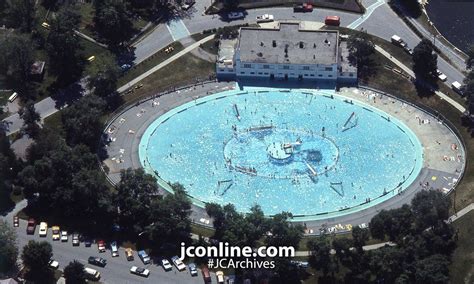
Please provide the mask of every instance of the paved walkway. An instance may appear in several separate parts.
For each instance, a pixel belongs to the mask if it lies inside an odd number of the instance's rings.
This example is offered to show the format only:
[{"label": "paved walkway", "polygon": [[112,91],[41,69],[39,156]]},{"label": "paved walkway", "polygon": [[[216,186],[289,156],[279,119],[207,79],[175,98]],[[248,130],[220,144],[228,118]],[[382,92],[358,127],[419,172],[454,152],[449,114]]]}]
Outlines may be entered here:
[{"label": "paved walkway", "polygon": [[[410,75],[411,77],[415,78],[415,75],[413,71],[408,67],[391,55],[378,45],[375,45],[375,49],[384,56],[391,61],[400,68],[406,73]],[[465,107],[460,104],[445,94],[439,91],[435,91],[435,94],[442,99],[446,101],[462,113],[466,111]]]},{"label": "paved walkway", "polygon": [[126,84],[120,87],[117,91],[120,93],[124,92],[132,86],[159,70],[186,54],[192,50],[198,47],[202,44],[214,38],[214,34],[209,36],[199,41],[192,44],[164,61],[137,77]]},{"label": "paved walkway", "polygon": [[377,8],[385,4],[385,1],[383,0],[376,0],[378,1],[367,7],[365,13],[363,14],[357,19],[353,22],[347,26],[347,28],[354,29],[356,29],[363,23],[368,19]]}]

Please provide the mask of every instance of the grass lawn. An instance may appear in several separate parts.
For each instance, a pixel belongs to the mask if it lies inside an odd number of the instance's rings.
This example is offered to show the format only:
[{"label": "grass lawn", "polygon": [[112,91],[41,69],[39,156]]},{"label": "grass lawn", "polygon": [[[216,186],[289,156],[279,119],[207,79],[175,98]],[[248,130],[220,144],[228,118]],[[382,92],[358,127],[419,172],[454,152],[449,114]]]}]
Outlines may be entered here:
[{"label": "grass lawn", "polygon": [[474,232],[474,211],[471,211],[453,223],[453,225],[458,231],[458,246],[452,257],[452,263],[449,268],[450,268],[451,283],[474,283],[474,244],[473,240]]},{"label": "grass lawn", "polygon": [[140,82],[144,86],[134,92],[134,93],[123,96],[125,102],[130,102],[138,100],[169,89],[182,86],[196,82],[196,80],[204,80],[209,78],[209,75],[213,75],[215,70],[215,64],[196,57],[193,55],[188,53],[170,64],[154,73]]},{"label": "grass lawn", "polygon": [[201,48],[211,54],[216,55],[217,55],[218,51],[218,47],[216,45],[216,40],[214,39],[208,41],[203,44],[200,45]]},{"label": "grass lawn", "polygon": [[203,236],[204,237],[212,237],[214,234],[214,230],[203,226],[198,225],[193,223],[191,226],[192,233]]},{"label": "grass lawn", "polygon": [[164,51],[168,46],[155,53],[144,61],[134,66],[125,73],[118,81],[117,85],[119,87],[123,85],[149,70],[155,66],[169,58],[180,51],[184,49],[183,45],[179,42],[175,42],[170,45],[174,47],[174,51],[170,53],[167,53]]},{"label": "grass lawn", "polygon": [[93,24],[93,20],[95,12],[93,5],[90,3],[85,2],[83,3],[78,3],[77,6],[79,13],[81,16],[81,22],[79,25],[79,30],[80,32],[92,37],[93,35],[93,30],[92,32]]}]

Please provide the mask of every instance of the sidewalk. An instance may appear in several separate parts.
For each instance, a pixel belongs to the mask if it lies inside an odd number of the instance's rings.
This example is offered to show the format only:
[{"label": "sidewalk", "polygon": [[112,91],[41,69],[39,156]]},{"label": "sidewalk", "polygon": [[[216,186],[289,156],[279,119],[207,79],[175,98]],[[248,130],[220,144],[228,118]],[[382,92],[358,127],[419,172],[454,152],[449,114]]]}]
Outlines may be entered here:
[{"label": "sidewalk", "polygon": [[[377,45],[375,45],[375,49],[384,56],[391,61],[400,68],[406,73],[410,75],[411,77],[415,78],[415,75],[413,71],[402,63],[387,52],[384,49]],[[439,91],[435,91],[435,94],[442,99],[446,101],[462,113],[466,111],[465,107],[460,104],[445,94]]]}]

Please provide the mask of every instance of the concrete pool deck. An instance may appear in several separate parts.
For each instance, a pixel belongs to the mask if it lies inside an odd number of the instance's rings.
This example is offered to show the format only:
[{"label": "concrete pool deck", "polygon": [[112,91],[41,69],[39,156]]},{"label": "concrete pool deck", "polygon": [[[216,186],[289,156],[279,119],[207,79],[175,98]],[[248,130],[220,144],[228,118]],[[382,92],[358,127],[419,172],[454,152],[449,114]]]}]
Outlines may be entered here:
[{"label": "concrete pool deck", "polygon": [[[431,188],[438,189],[448,192],[456,185],[464,169],[465,159],[465,152],[458,138],[448,127],[426,112],[385,95],[378,94],[364,89],[345,88],[336,94],[374,106],[397,118],[407,125],[417,136],[424,148],[424,155],[423,168],[415,181],[399,194],[377,205],[351,213],[352,209],[345,211],[343,216],[321,218],[314,222],[314,216],[303,217],[299,216],[297,220],[305,223],[310,232],[317,233],[322,226],[330,227],[339,224],[350,224],[354,226],[367,222],[380,210],[400,207],[402,204],[409,203],[415,194],[423,188]],[[120,178],[120,170],[128,168],[139,168],[141,165],[138,154],[138,148],[143,134],[150,124],[167,111],[184,103],[206,95],[232,89],[236,87],[235,83],[218,82],[212,82],[180,90],[152,99],[146,100],[127,109],[111,120],[106,130],[110,138],[110,142],[107,147],[108,158],[102,162],[109,168],[108,177],[112,183],[117,183]],[[199,224],[198,220],[209,220],[205,210],[197,206],[193,206],[192,218]],[[204,225],[212,225],[212,222],[203,221]],[[314,91],[316,90],[300,89],[297,91]],[[457,149],[453,150],[451,145],[456,145]]]}]

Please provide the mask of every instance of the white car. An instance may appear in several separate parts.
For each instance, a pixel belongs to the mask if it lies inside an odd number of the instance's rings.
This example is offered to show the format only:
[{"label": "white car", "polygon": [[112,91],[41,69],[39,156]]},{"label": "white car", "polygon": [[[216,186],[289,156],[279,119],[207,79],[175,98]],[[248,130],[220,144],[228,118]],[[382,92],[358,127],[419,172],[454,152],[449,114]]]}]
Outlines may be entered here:
[{"label": "white car", "polygon": [[52,259],[49,261],[49,266],[54,269],[58,269],[59,265],[60,264],[56,261]]},{"label": "white car", "polygon": [[228,17],[228,19],[232,19],[232,20],[236,19],[240,19],[245,17],[244,13],[242,12],[231,12],[227,15]]},{"label": "white car", "polygon": [[118,246],[116,242],[114,240],[113,243],[112,241],[110,245],[111,247],[111,251],[112,257],[118,257],[119,255],[118,250]]},{"label": "white car", "polygon": [[67,231],[61,231],[61,236],[60,238],[61,242],[67,242],[68,240],[68,235]]},{"label": "white car", "polygon": [[257,23],[272,22],[274,21],[274,16],[269,14],[263,14],[265,15],[258,16],[256,17],[256,21]]},{"label": "white car", "polygon": [[47,233],[48,225],[46,222],[42,222],[40,223],[39,232],[39,236],[42,237],[46,237]]},{"label": "white car", "polygon": [[130,269],[130,273],[145,277],[148,277],[150,273],[150,271],[148,269],[144,268],[140,268],[136,266],[132,266]]},{"label": "white car", "polygon": [[178,271],[182,271],[186,269],[186,265],[180,260],[178,256],[173,256],[171,259],[174,264],[178,270]]},{"label": "white car", "polygon": [[161,262],[163,267],[165,271],[169,271],[172,270],[172,266],[168,260],[166,259],[162,259]]}]

